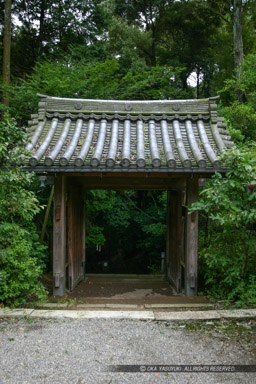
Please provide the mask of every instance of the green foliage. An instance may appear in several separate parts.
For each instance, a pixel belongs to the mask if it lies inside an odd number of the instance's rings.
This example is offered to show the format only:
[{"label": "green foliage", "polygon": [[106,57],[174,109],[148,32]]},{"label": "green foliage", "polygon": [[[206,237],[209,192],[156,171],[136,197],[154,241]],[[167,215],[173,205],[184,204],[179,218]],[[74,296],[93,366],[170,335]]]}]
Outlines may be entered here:
[{"label": "green foliage", "polygon": [[[256,80],[256,54],[250,54],[245,59],[243,65],[240,79],[238,80],[234,77],[225,81],[225,87],[221,90],[222,100],[225,105],[221,110],[221,112],[229,122],[231,126],[231,133],[239,132],[243,135],[237,138],[245,140],[248,139],[256,140],[256,86],[255,88]],[[242,103],[237,101],[237,95],[241,94],[244,99]]]},{"label": "green foliage", "polygon": [[90,224],[90,226],[88,226],[88,231],[86,239],[86,243],[88,247],[91,247],[95,245],[104,245],[106,240],[106,239],[103,233],[104,229],[103,227],[98,227],[100,226]]},{"label": "green foliage", "polygon": [[228,128],[234,139],[240,140],[244,141],[246,138],[250,138],[256,141],[256,108],[250,104],[240,103],[236,101],[231,106],[222,108],[222,113],[225,117],[225,118],[228,123]]},{"label": "green foliage", "polygon": [[[229,2],[221,0],[211,1],[133,0],[89,0],[61,1],[15,0],[12,8],[13,16],[20,21],[13,26],[12,37],[12,57],[11,68],[14,83],[19,83],[21,79],[26,79],[37,63],[50,62],[57,66],[62,62],[70,63],[82,61],[93,65],[97,62],[105,63],[106,59],[117,60],[122,76],[130,72],[140,72],[156,67],[183,68],[181,75],[182,89],[185,93],[188,89],[187,81],[192,72],[201,83],[195,92],[202,97],[215,94],[223,85],[224,81],[232,76],[233,66],[233,30],[232,26],[233,8]],[[255,27],[256,7],[254,1],[244,1],[243,6],[243,29],[244,51],[246,55],[253,53],[256,46]],[[0,4],[0,22],[3,22],[3,5]],[[112,86],[111,81],[105,84],[106,89]],[[0,50],[0,60],[2,57],[2,50]]]},{"label": "green foliage", "polygon": [[[41,208],[35,195],[31,190],[31,186],[33,182],[34,175],[23,172],[19,164],[24,158],[25,154],[23,150],[17,149],[17,144],[24,142],[24,133],[8,115],[5,120],[0,123],[0,160],[1,164],[0,173],[0,181],[1,185],[0,194],[0,215],[1,219],[0,230],[0,299],[5,305],[12,306],[24,305],[28,300],[37,299],[42,299],[45,295],[45,290],[38,281],[45,263],[45,246],[40,245],[38,236],[35,225],[32,221]],[[13,164],[12,168],[9,164]]]},{"label": "green foliage", "polygon": [[256,302],[255,291],[253,295],[253,288],[255,284],[256,258],[256,232],[255,228],[256,216],[256,192],[249,194],[247,189],[247,185],[252,183],[256,176],[256,144],[254,143],[248,147],[244,146],[239,149],[232,149],[222,157],[229,169],[225,177],[223,177],[217,172],[213,178],[207,182],[207,186],[202,190],[200,201],[192,205],[191,211],[197,210],[203,212],[208,218],[207,234],[205,236],[199,255],[201,267],[201,271],[204,275],[205,283],[210,293],[222,299],[236,300],[245,303],[249,303]]},{"label": "green foliage", "polygon": [[153,265],[146,267],[152,272],[150,273],[156,275],[161,273],[161,271],[160,267],[156,264],[151,264]]},{"label": "green foliage", "polygon": [[24,132],[19,128],[14,120],[7,114],[4,120],[0,122],[0,166],[2,167],[8,163],[19,163],[21,159],[22,151],[20,151],[15,155],[14,151],[16,147],[18,142],[20,143],[24,142]]},{"label": "green foliage", "polygon": [[40,93],[50,95],[57,95],[61,97],[70,97],[97,98],[108,99],[116,95],[118,87],[118,71],[119,67],[117,61],[113,60],[107,60],[103,63],[95,62],[88,63],[84,62],[72,63],[68,61],[55,63],[47,61],[36,66],[33,73],[25,80],[20,79],[17,84],[15,84],[9,89],[11,100],[11,111],[17,118],[27,120],[30,116],[37,108],[38,98],[35,94]]},{"label": "green foliage", "polygon": [[112,209],[114,201],[113,199],[113,195],[104,190],[92,190],[87,193],[86,200],[87,225],[87,231],[86,242],[87,246],[92,247],[96,245],[96,244],[101,245],[105,245],[106,239],[104,233],[104,226],[98,224],[102,224],[100,220],[96,220],[100,217],[105,213]]},{"label": "green foliage", "polygon": [[46,0],[42,1],[34,0],[16,0],[13,4],[12,11],[19,23],[15,25],[13,36],[12,49],[12,71],[15,76],[22,77],[31,71],[35,64],[42,59],[49,59],[52,61],[57,61],[62,60],[64,56],[69,56],[80,60],[83,56],[92,61],[96,55],[105,57],[104,35],[109,21],[109,16],[102,4],[101,0],[89,0],[85,1],[79,0],[52,1]]},{"label": "green foliage", "polygon": [[[157,264],[160,268],[160,254],[165,248],[166,193],[160,192],[154,192],[139,191],[135,193],[132,191],[124,191],[121,193],[117,191],[91,191],[87,193],[87,253],[88,267],[91,271],[95,271],[97,260],[101,259],[109,261],[112,272],[148,273],[147,265]],[[96,244],[102,245],[101,254],[95,252]]]},{"label": "green foliage", "polygon": [[183,91],[180,79],[181,68],[176,69],[169,67],[157,67],[143,70],[139,68],[123,73],[120,68],[119,62],[115,59],[107,60],[103,62],[61,62],[57,63],[47,62],[42,63],[36,66],[33,73],[25,80],[20,79],[17,84],[12,85],[9,89],[11,104],[11,112],[20,120],[26,122],[37,108],[38,98],[35,94],[40,93],[50,95],[57,95],[62,97],[98,98],[103,99],[154,99],[183,98],[193,96],[189,90]]},{"label": "green foliage", "polygon": [[120,83],[120,91],[123,99],[141,99],[152,100],[156,99],[181,98],[192,97],[192,93],[189,89],[185,90],[183,89],[180,75],[184,69],[164,66],[157,66],[149,70],[128,72],[122,79]]},{"label": "green foliage", "polygon": [[42,272],[42,269],[38,262],[38,257],[42,256],[43,247],[41,247],[34,243],[30,233],[20,226],[13,223],[9,223],[3,222],[0,226],[0,271],[0,299],[6,306],[21,306],[32,300],[40,300],[45,299],[46,293],[44,288],[38,279]]}]

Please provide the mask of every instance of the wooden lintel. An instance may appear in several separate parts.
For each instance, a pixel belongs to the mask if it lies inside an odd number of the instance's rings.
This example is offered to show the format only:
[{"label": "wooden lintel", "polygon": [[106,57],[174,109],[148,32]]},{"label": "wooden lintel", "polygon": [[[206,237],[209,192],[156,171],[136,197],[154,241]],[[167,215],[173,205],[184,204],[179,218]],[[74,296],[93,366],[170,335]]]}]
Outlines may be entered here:
[{"label": "wooden lintel", "polygon": [[148,178],[143,179],[133,178],[109,178],[89,177],[80,178],[74,177],[68,177],[68,184],[77,185],[83,186],[86,189],[114,189],[118,190],[121,189],[128,190],[126,189],[139,190],[166,190],[169,188],[181,189],[185,189],[186,183],[186,179],[166,179],[158,178],[157,180]]},{"label": "wooden lintel", "polygon": [[108,178],[114,179],[116,178],[121,179],[125,179],[129,178],[134,179],[134,178],[139,179],[154,179],[165,178],[170,179],[175,178],[173,179],[182,178],[186,178],[190,177],[190,174],[178,173],[166,173],[160,172],[162,173],[142,172],[126,172],[128,173],[122,172],[103,172],[77,173],[71,172],[66,175],[70,177],[77,176],[79,177],[94,178],[92,177],[99,178],[109,179]]}]

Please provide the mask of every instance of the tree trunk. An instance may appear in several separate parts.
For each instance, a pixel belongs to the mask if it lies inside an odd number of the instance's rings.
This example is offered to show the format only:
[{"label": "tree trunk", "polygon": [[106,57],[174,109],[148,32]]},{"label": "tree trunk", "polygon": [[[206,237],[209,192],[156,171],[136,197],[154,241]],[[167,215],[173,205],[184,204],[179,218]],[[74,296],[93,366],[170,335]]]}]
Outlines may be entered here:
[{"label": "tree trunk", "polygon": [[196,98],[199,99],[200,89],[200,66],[197,66],[197,70],[196,71],[197,75],[197,79],[196,92],[196,96],[197,94]]},{"label": "tree trunk", "polygon": [[[5,87],[9,85],[10,83],[10,69],[11,47],[11,11],[12,1],[10,0],[6,0],[5,3],[5,13],[4,28],[3,59],[3,83]],[[3,95],[3,103],[7,108],[9,105],[9,100],[8,91],[4,88]]]},{"label": "tree trunk", "polygon": [[241,75],[241,68],[243,60],[243,48],[242,27],[242,0],[233,0],[233,28],[234,50],[234,58],[235,70],[237,79],[239,79]]},{"label": "tree trunk", "polygon": [[156,65],[156,38],[155,34],[156,34],[154,22],[153,21],[151,26],[152,34],[152,38],[151,55],[151,64],[154,68]]},{"label": "tree trunk", "polygon": [[44,31],[45,13],[46,8],[46,4],[45,0],[41,0],[40,11],[40,19],[39,36],[39,40],[38,55],[39,59],[41,57],[43,48]]}]

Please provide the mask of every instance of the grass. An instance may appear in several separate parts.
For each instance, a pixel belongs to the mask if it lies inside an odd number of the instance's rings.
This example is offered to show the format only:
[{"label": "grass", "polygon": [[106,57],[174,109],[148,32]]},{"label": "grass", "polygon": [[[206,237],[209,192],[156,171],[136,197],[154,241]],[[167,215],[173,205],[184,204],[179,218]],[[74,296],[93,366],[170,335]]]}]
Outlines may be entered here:
[{"label": "grass", "polygon": [[[231,340],[238,343],[244,347],[248,348],[251,352],[256,353],[256,322],[255,318],[250,320],[225,320],[203,321],[195,321],[181,322],[172,324],[176,329],[181,328],[185,328],[187,332],[191,333],[194,332],[199,332],[214,338],[217,337],[227,341]],[[165,323],[166,328],[170,326],[170,323]]]}]

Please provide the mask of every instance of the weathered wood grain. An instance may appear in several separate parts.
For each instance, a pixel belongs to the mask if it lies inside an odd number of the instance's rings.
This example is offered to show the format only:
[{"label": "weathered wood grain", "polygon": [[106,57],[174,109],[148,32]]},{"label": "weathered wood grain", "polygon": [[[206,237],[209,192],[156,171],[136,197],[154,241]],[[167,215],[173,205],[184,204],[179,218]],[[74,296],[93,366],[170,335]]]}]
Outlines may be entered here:
[{"label": "weathered wood grain", "polygon": [[[198,211],[188,215],[188,210],[186,207],[185,216],[185,296],[195,296],[197,295],[198,257]],[[198,187],[199,183],[198,179],[195,177],[187,179],[186,200],[186,206],[190,206],[194,202],[198,201]]]},{"label": "weathered wood grain", "polygon": [[177,190],[168,190],[167,197],[167,222],[166,245],[166,256],[167,278],[174,287],[178,294],[181,292],[181,270],[182,248],[182,192]]},{"label": "weathered wood grain", "polygon": [[56,176],[54,182],[54,207],[53,230],[53,292],[54,296],[62,296],[65,294],[66,286],[66,275],[65,271],[66,255],[66,180],[65,176]]}]

